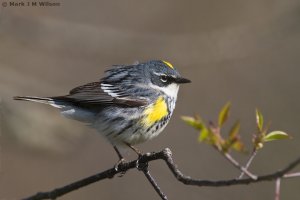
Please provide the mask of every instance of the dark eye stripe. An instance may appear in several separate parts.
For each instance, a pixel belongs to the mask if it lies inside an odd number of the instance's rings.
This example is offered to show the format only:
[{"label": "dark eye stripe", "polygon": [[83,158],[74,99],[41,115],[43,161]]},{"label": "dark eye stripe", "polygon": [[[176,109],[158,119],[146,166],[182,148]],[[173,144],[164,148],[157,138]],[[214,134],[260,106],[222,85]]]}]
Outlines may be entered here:
[{"label": "dark eye stripe", "polygon": [[168,83],[167,84],[175,82],[175,78],[173,76],[169,76],[164,74],[160,76],[160,80],[164,83]]}]

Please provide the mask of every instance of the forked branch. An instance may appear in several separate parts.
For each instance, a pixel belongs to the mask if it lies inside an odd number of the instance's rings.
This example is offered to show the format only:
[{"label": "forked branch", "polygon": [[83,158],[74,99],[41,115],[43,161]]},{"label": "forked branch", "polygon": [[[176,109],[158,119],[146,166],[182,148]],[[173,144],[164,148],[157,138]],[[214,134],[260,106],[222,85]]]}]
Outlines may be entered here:
[{"label": "forked branch", "polygon": [[[216,180],[217,181],[210,180],[206,180],[194,179],[190,177],[185,175],[179,170],[177,166],[174,162],[172,157],[172,153],[170,149],[167,148],[159,152],[147,153],[143,155],[138,159],[130,162],[122,163],[118,166],[118,169],[112,168],[91,176],[59,188],[53,190],[48,192],[40,192],[23,200],[27,200],[55,199],[68,193],[86,186],[93,183],[104,179],[113,178],[116,174],[123,173],[131,169],[137,168],[136,164],[148,166],[149,162],[160,159],[165,161],[167,165],[177,180],[187,185],[201,186],[214,187],[229,186],[234,185],[242,185],[265,181],[274,181],[280,178],[285,178],[285,175],[293,169],[300,164],[300,157],[296,159],[284,168],[280,170],[273,173],[268,174],[259,176],[255,179],[248,178],[242,179]],[[152,185],[158,193],[162,192],[156,183],[151,182]],[[147,175],[148,168],[141,169],[145,174],[148,179],[151,179]],[[151,180],[154,181],[154,179]]]}]

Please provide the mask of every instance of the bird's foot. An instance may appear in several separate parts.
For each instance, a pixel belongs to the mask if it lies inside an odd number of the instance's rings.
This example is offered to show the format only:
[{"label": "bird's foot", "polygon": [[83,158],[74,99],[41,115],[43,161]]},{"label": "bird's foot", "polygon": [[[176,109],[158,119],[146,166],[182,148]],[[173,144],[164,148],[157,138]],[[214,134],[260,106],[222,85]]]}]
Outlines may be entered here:
[{"label": "bird's foot", "polygon": [[148,166],[148,162],[140,162],[143,155],[144,154],[138,154],[138,160],[137,158],[135,165],[136,163],[136,168],[141,171],[146,170],[147,170]]},{"label": "bird's foot", "polygon": [[119,173],[118,177],[121,177],[125,175],[126,171],[122,171],[120,168],[120,165],[122,165],[127,162],[126,161],[124,158],[121,158],[115,165],[114,167],[115,171],[118,171],[116,172],[120,171],[120,175]]}]

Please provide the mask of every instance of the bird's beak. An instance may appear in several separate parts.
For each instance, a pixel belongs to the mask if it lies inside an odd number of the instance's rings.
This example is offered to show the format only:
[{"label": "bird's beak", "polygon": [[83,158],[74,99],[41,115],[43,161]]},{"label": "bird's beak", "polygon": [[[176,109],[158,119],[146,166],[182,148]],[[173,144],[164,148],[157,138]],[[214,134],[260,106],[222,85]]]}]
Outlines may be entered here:
[{"label": "bird's beak", "polygon": [[177,77],[175,80],[175,82],[179,84],[189,83],[192,82],[188,79],[181,77]]}]

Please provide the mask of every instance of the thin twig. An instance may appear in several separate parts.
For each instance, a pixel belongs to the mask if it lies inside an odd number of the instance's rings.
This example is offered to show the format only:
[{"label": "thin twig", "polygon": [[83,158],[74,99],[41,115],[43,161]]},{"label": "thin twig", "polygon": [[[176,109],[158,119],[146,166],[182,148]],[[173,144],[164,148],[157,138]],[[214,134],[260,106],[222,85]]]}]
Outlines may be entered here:
[{"label": "thin twig", "polygon": [[280,200],[280,188],[281,178],[277,178],[276,180],[275,187],[275,200]]},{"label": "thin twig", "polygon": [[[257,154],[257,150],[255,148],[252,152],[252,153],[246,164],[245,168],[248,172],[248,170],[254,158]],[[246,172],[242,171],[239,177],[238,178],[238,179],[242,179],[244,177],[245,173]]]},{"label": "thin twig", "polygon": [[161,198],[162,200],[166,200],[168,199],[167,197],[162,191],[155,180],[151,175],[148,168],[148,163],[143,164],[139,164],[139,162],[137,168],[142,171],[143,171],[144,174],[155,190]]},{"label": "thin twig", "polygon": [[295,172],[297,173],[289,173],[284,175],[283,178],[291,178],[300,177],[300,172]]},{"label": "thin twig", "polygon": [[[160,159],[164,160],[176,179],[184,184],[188,185],[212,187],[217,187],[237,185],[245,185],[258,182],[267,181],[272,181],[282,177],[293,169],[300,164],[300,157],[296,159],[281,170],[276,172],[260,176],[255,179],[248,178],[242,179],[216,180],[218,181],[206,180],[194,179],[190,177],[183,174],[178,168],[174,162],[172,158],[172,154],[170,149],[167,148],[157,153],[148,153],[141,156],[138,160],[139,164],[144,164],[156,160]],[[93,183],[104,179],[113,178],[116,174],[127,171],[136,168],[137,159],[133,161],[119,164],[117,171],[114,167],[97,174],[83,179],[59,188],[53,190],[48,192],[41,192],[28,198],[24,198],[24,200],[32,200],[51,199],[55,199],[68,193]]]},{"label": "thin twig", "polygon": [[246,167],[241,166],[230,154],[226,153],[222,154],[224,155],[227,160],[228,160],[237,168],[242,172],[252,179],[255,180],[257,179],[257,176],[248,171]]}]

